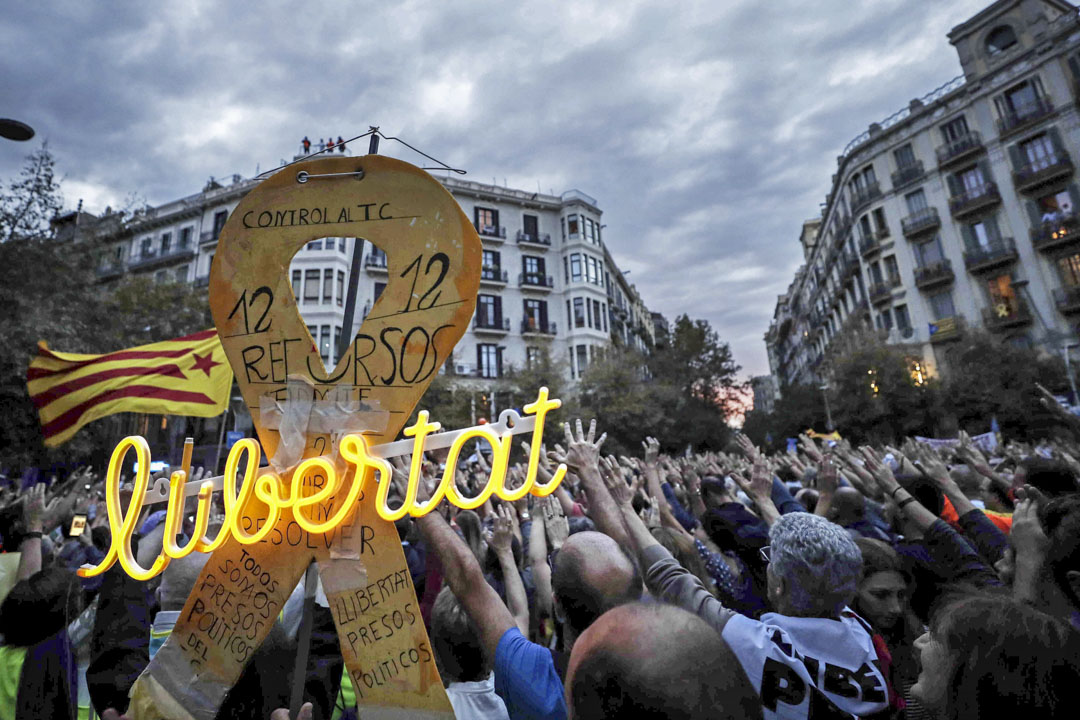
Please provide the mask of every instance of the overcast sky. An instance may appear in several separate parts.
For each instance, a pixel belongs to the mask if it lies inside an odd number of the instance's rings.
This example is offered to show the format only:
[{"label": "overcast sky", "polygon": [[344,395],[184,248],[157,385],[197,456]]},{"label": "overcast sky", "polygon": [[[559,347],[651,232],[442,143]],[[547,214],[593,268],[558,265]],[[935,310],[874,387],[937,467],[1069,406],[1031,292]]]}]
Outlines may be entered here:
[{"label": "overcast sky", "polygon": [[[866,127],[961,73],[958,60],[945,36],[949,29],[990,3],[986,0],[714,0],[710,2],[600,2],[589,0],[530,2],[230,3],[56,2],[9,3],[0,26],[0,115],[28,121],[39,134],[29,145],[0,141],[0,178],[14,176],[32,145],[45,138],[57,160],[68,208],[81,199],[91,213],[119,206],[133,191],[154,205],[199,191],[209,176],[254,175],[293,155],[303,135],[352,137],[375,125],[468,172],[467,179],[559,193],[576,187],[596,198],[604,212],[605,240],[652,310],[706,318],[732,347],[745,375],[768,372],[763,340],[775,303],[802,259],[797,240],[802,220],[818,215],[841,149]],[[385,144],[382,151],[418,163],[419,159]]]}]

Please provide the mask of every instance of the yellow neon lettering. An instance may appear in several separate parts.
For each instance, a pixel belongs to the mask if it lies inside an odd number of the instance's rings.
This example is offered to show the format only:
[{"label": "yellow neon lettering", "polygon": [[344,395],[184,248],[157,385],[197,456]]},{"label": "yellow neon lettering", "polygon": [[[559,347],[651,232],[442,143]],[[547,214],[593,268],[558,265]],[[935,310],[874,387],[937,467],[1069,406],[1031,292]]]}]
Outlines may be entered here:
[{"label": "yellow neon lettering", "polygon": [[183,491],[187,475],[184,471],[176,471],[170,477],[170,496],[168,501],[163,542],[163,550],[166,556],[175,559],[186,557],[198,547],[200,539],[204,537],[208,524],[213,486],[213,481],[203,482],[200,486],[194,531],[191,540],[182,548],[176,542],[176,537],[181,529],[185,500]]},{"label": "yellow neon lettering", "polygon": [[[443,484],[447,499],[456,506],[462,509],[474,509],[481,506],[491,495],[497,485],[504,482],[509,456],[510,434],[502,439],[492,430],[484,426],[477,426],[466,430],[453,441],[447,458]],[[459,455],[465,443],[475,437],[485,439],[492,447],[491,475],[485,487],[473,499],[460,497],[452,478],[456,468]],[[448,482],[446,476],[451,476]]]}]

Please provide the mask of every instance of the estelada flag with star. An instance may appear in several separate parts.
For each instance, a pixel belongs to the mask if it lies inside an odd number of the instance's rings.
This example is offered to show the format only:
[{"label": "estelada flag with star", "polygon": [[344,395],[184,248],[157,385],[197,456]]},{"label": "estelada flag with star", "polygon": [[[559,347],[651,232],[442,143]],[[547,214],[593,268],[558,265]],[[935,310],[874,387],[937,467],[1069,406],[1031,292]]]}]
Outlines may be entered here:
[{"label": "estelada flag with star", "polygon": [[55,447],[67,441],[85,424],[113,413],[134,412],[209,417],[221,414],[227,406],[233,375],[215,328],[183,337],[101,355],[61,353],[49,349],[44,341],[39,341],[37,356],[31,361],[27,375],[29,393],[38,411],[46,446]]}]

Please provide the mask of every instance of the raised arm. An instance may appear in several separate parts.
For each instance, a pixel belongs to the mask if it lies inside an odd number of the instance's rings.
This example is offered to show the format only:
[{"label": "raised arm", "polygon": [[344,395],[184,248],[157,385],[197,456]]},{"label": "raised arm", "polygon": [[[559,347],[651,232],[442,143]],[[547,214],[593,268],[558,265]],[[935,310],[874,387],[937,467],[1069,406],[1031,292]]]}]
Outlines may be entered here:
[{"label": "raised arm", "polygon": [[555,458],[557,462],[565,463],[580,479],[588,500],[590,516],[600,531],[607,534],[624,547],[628,545],[628,538],[619,512],[605,486],[599,470],[600,448],[606,437],[606,433],[595,439],[596,421],[591,421],[587,436],[583,431],[581,421],[576,420],[576,436],[571,432],[569,424],[565,425],[567,447]]},{"label": "raised arm", "polygon": [[548,515],[558,512],[565,522],[559,501],[550,496],[546,498],[538,499],[534,507],[530,532],[529,557],[535,589],[535,602],[537,614],[551,616],[553,603],[551,577],[551,570],[547,560],[548,553],[545,528]]},{"label": "raised arm", "polygon": [[489,540],[489,544],[494,550],[502,571],[507,606],[522,634],[527,636],[529,629],[529,613],[525,589],[512,552],[513,524],[510,515],[513,511],[504,502],[498,508]]}]

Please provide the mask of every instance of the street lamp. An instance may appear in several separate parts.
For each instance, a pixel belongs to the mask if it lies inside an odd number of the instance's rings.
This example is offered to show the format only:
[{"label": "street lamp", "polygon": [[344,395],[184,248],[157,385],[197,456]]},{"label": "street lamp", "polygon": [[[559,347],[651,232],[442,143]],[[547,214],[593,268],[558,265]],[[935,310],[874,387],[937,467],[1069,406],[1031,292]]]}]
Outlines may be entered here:
[{"label": "street lamp", "polygon": [[0,136],[15,141],[27,141],[34,137],[35,132],[29,125],[13,119],[4,118],[0,118]]},{"label": "street lamp", "polygon": [[825,383],[820,386],[823,395],[826,417],[826,431],[830,433],[833,432],[834,428],[827,394],[828,387]]}]

